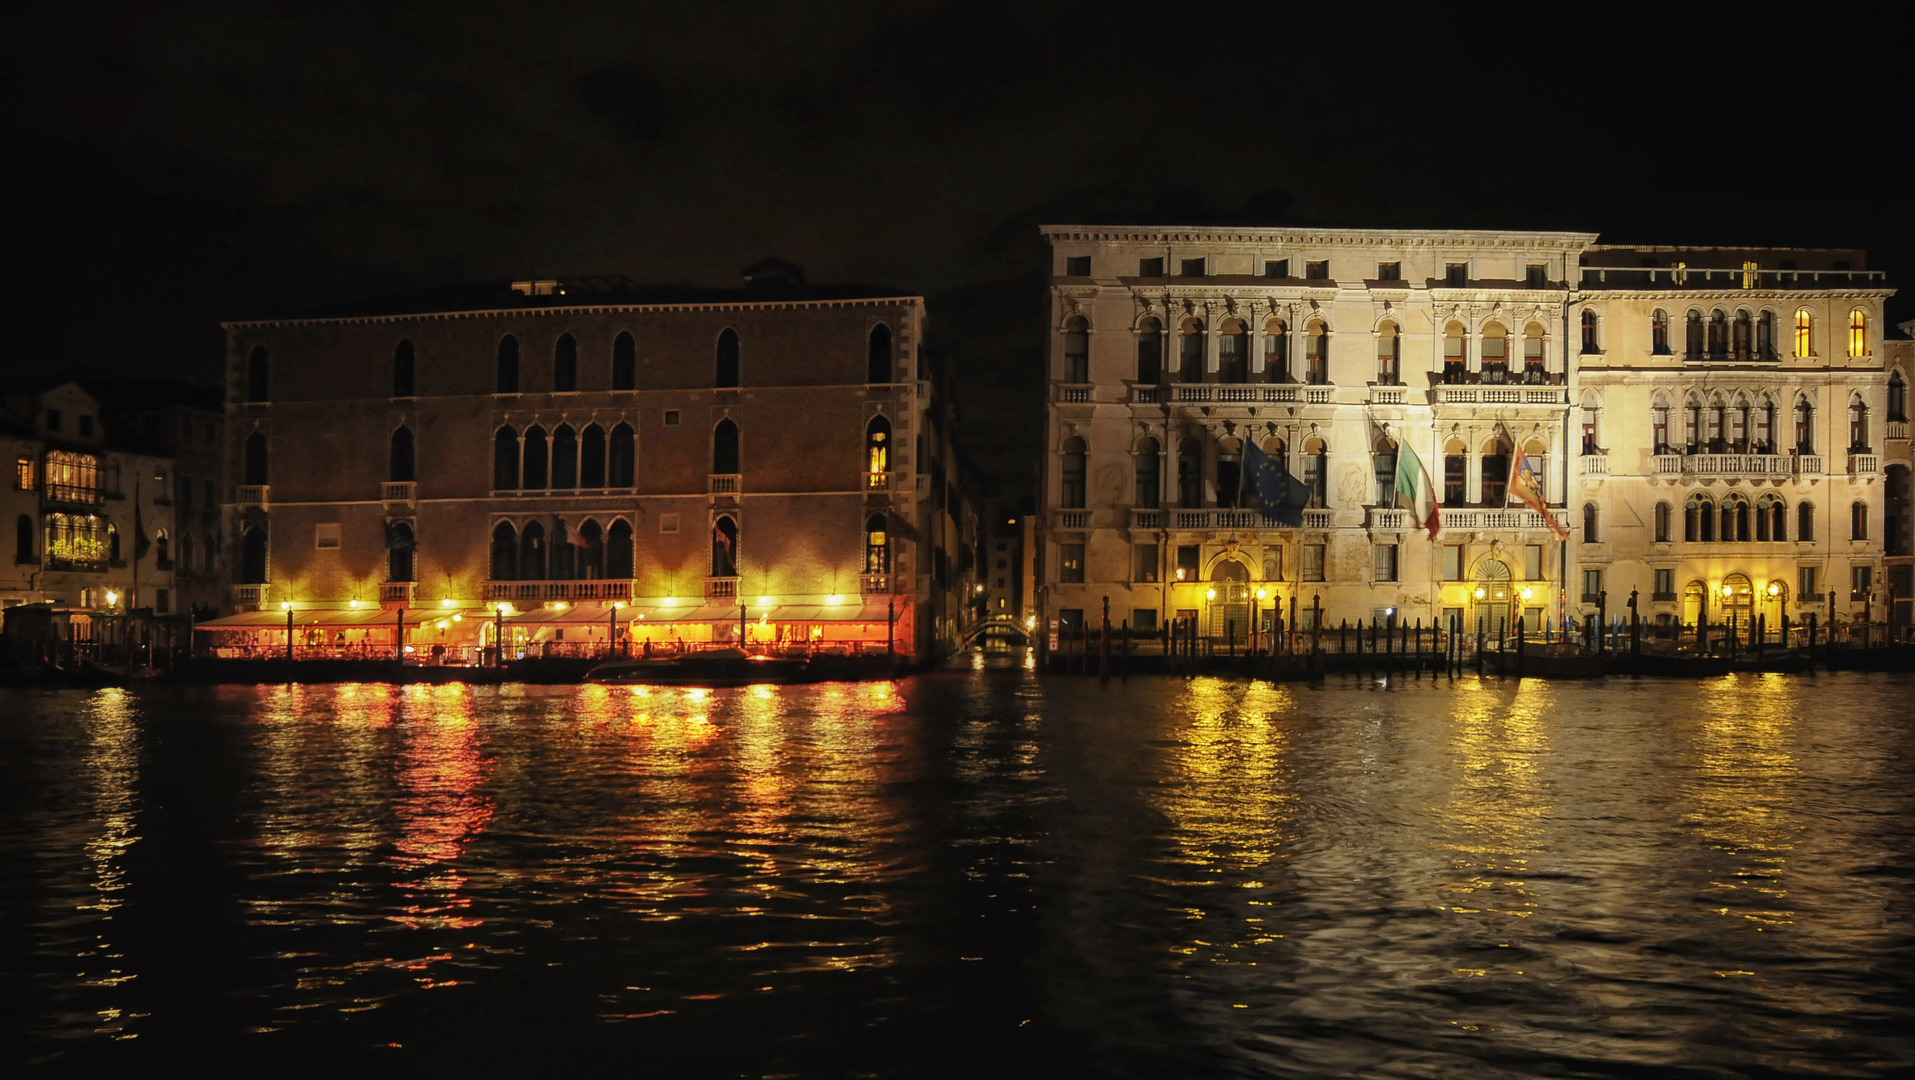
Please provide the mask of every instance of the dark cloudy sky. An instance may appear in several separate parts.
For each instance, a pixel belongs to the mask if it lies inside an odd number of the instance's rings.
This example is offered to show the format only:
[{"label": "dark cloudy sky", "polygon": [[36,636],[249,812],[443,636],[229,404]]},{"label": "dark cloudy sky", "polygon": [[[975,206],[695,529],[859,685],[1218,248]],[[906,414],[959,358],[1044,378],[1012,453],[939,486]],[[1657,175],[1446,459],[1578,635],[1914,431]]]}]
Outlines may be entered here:
[{"label": "dark cloudy sky", "polygon": [[735,283],[741,266],[771,252],[803,264],[813,280],[900,284],[930,297],[935,346],[960,368],[971,452],[990,465],[1014,470],[1035,417],[1043,300],[1038,221],[1103,220],[1596,229],[1609,240],[1869,246],[1873,265],[1906,276],[1913,246],[1906,49],[1890,10],[1736,8],[1713,14],[1545,4],[1500,10],[1270,3],[1246,7],[1060,3],[707,3],[663,5],[437,4],[82,7],[15,9],[0,48],[12,216],[4,276],[16,341],[7,362],[78,362],[210,378],[217,369],[220,319],[464,279],[616,271],[646,282]]}]

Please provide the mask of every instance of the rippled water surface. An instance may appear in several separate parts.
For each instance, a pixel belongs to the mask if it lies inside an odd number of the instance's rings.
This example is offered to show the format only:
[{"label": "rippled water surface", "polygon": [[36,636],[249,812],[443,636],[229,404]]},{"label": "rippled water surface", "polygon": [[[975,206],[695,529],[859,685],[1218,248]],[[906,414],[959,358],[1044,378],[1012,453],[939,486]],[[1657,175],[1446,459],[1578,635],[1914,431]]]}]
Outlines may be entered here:
[{"label": "rippled water surface", "polygon": [[936,675],[896,682],[708,691],[619,687],[233,687],[132,692],[0,692],[0,954],[7,1060],[71,1067],[173,1061],[532,1073],[576,1065],[646,1075],[1627,1076],[1908,1075],[1915,1067],[1913,678],[1740,676],[1701,682],[1330,681],[1316,689],[1212,680],[1046,681],[1008,672]]}]

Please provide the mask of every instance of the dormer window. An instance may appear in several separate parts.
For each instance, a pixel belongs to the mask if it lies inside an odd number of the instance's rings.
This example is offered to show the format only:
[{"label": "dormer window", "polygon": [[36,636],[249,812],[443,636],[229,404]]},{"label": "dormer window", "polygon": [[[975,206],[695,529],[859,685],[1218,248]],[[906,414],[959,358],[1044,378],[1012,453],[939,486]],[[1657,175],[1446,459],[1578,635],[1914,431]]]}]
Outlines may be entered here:
[{"label": "dormer window", "polygon": [[1377,281],[1401,281],[1401,262],[1379,262],[1377,268]]},{"label": "dormer window", "polygon": [[1305,278],[1309,280],[1326,280],[1330,277],[1328,260],[1324,261],[1307,261],[1305,265]]},{"label": "dormer window", "polygon": [[46,429],[50,432],[60,432],[63,427],[63,410],[48,408],[45,414]]},{"label": "dormer window", "polygon": [[1203,277],[1206,273],[1206,260],[1203,258],[1181,259],[1181,275],[1187,277]]}]

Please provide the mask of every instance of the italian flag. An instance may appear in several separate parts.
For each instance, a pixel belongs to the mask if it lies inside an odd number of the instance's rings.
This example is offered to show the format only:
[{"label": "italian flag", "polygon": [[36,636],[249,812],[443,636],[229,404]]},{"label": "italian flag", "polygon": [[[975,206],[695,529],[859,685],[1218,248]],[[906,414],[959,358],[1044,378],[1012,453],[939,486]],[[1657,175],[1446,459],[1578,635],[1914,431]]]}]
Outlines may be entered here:
[{"label": "italian flag", "polygon": [[1418,526],[1425,527],[1433,540],[1441,532],[1440,515],[1434,491],[1434,483],[1430,474],[1407,440],[1398,439],[1395,486],[1398,497],[1407,499]]}]

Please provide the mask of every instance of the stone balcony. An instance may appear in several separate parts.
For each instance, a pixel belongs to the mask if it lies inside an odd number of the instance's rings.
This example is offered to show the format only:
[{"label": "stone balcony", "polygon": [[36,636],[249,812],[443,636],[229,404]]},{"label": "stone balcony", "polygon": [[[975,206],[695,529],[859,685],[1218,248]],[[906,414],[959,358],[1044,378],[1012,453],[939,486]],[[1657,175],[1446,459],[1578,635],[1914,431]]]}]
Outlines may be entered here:
[{"label": "stone balcony", "polygon": [[[1441,526],[1446,530],[1542,530],[1550,527],[1543,515],[1529,509],[1497,508],[1444,508],[1440,510]],[[1552,510],[1551,517],[1560,525],[1567,529],[1567,522],[1564,512]]]},{"label": "stone balcony", "polygon": [[388,506],[397,505],[412,505],[416,500],[416,481],[387,481],[380,484],[380,501]]},{"label": "stone balcony", "polygon": [[239,508],[257,507],[264,508],[269,505],[270,495],[270,485],[261,484],[257,485],[239,485],[235,487],[234,502]]},{"label": "stone balcony", "polygon": [[1880,471],[1880,457],[1872,452],[1850,452],[1847,456],[1847,472],[1852,477],[1864,477],[1873,476]]},{"label": "stone balcony", "polygon": [[633,595],[633,582],[628,579],[604,579],[600,580],[526,580],[486,581],[483,588],[483,598],[487,603],[506,601],[522,604],[541,604],[548,601],[625,601],[629,602]]}]

